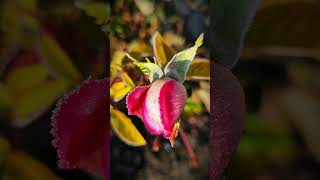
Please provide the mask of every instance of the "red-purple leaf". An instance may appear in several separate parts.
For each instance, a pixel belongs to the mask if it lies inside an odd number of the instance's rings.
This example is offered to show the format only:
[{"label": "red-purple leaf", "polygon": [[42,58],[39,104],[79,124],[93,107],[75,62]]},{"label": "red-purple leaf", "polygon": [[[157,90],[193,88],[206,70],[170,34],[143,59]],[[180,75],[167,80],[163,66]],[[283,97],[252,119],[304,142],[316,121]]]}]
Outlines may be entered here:
[{"label": "red-purple leaf", "polygon": [[220,65],[211,63],[211,100],[212,104],[211,115],[212,116],[211,125],[210,141],[211,149],[211,180],[218,180],[222,175],[224,170],[228,165],[239,143],[240,139],[244,126],[245,102],[243,90],[237,78],[227,69]]},{"label": "red-purple leaf", "polygon": [[52,132],[54,137],[53,144],[57,149],[58,153],[58,161],[59,167],[68,169],[77,168],[102,175],[106,169],[106,151],[108,146],[106,137],[109,132],[109,105],[107,101],[110,86],[108,80],[92,80],[90,79],[85,82],[77,89],[73,91],[67,96],[59,101],[53,114],[52,119],[52,125],[53,127]]}]

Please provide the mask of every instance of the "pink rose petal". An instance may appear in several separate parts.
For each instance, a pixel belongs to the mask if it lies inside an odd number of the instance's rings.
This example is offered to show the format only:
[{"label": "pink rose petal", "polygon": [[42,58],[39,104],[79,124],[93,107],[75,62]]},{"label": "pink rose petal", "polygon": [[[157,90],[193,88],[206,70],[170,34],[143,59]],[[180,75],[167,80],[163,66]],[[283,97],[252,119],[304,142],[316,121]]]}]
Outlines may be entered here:
[{"label": "pink rose petal", "polygon": [[54,137],[53,144],[57,149],[59,158],[58,163],[60,168],[65,168],[69,169],[73,168],[77,168],[102,175],[104,174],[106,163],[105,158],[108,146],[106,137],[109,133],[108,123],[109,113],[109,105],[107,101],[109,93],[109,80],[88,80],[82,84],[80,88],[75,90],[58,102],[52,118],[52,125],[53,127],[52,132]]},{"label": "pink rose petal", "polygon": [[212,104],[211,117],[212,118],[211,123],[210,139],[211,151],[211,172],[210,174],[211,180],[218,180],[222,175],[224,170],[228,165],[232,157],[235,152],[240,140],[240,137],[243,131],[244,126],[245,106],[244,92],[237,78],[227,69],[220,65],[211,63],[211,100]]},{"label": "pink rose petal", "polygon": [[149,89],[147,93],[145,102],[143,106],[142,117],[143,115],[142,119],[144,123],[146,128],[151,134],[156,135],[161,135],[164,133],[164,129],[161,118],[160,109],[159,99],[160,95],[160,91],[164,84],[170,80],[169,78],[164,78],[157,80],[151,84],[151,86]]},{"label": "pink rose petal", "polygon": [[129,115],[136,115],[142,119],[147,130],[154,135],[162,135],[168,139],[172,133],[174,125],[179,118],[184,109],[185,104],[187,96],[185,88],[182,83],[173,79],[166,77],[159,79],[152,83],[151,86],[142,86],[138,87],[131,92],[127,97],[127,107]]},{"label": "pink rose petal", "polygon": [[186,90],[182,83],[178,81],[172,80],[170,80],[162,86],[160,93],[159,101],[160,105],[160,112],[163,126],[165,130],[163,136],[168,139],[170,136],[173,129],[175,123],[179,118],[184,109],[186,102],[187,95]]},{"label": "pink rose petal", "polygon": [[142,111],[143,105],[145,101],[146,95],[148,91],[150,86],[138,86],[127,95],[126,104],[127,104],[128,114],[131,115],[135,115],[141,118],[142,118]]},{"label": "pink rose petal", "polygon": [[175,123],[183,111],[185,105],[186,99],[186,91],[183,85],[179,82],[170,78],[165,77],[154,82],[148,91],[143,109],[143,121],[146,127],[152,134],[157,135],[164,135],[165,138],[169,138],[172,131]]}]

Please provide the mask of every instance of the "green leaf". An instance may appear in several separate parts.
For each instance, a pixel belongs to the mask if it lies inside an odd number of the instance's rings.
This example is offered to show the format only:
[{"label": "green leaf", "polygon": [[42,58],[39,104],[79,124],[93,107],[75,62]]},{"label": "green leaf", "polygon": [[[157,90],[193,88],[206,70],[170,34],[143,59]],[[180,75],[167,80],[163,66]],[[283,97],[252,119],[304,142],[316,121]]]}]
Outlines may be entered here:
[{"label": "green leaf", "polygon": [[111,115],[111,126],[116,135],[125,143],[131,146],[145,146],[147,142],[146,141],[132,122],[125,114],[118,110],[111,108],[110,107]]},{"label": "green leaf", "polygon": [[211,8],[213,13],[211,26],[212,28],[210,36],[210,46],[212,50],[212,57],[215,61],[220,63],[228,67],[231,67],[238,61],[241,49],[243,45],[245,34],[258,7],[260,0],[240,0],[236,1],[232,0],[215,0],[213,4],[213,8]]},{"label": "green leaf", "polygon": [[199,58],[195,58],[192,62],[187,73],[186,79],[189,80],[210,80],[210,61],[206,59]]},{"label": "green leaf", "polygon": [[152,44],[155,58],[160,67],[165,67],[169,60],[173,57],[174,53],[174,50],[165,43],[163,38],[159,32],[157,32],[153,35],[152,40]]},{"label": "green leaf", "polygon": [[151,83],[163,77],[163,72],[159,66],[155,64],[150,62],[144,63],[141,62],[137,62],[135,63],[148,78],[150,82]]},{"label": "green leaf", "polygon": [[42,49],[47,62],[54,71],[54,73],[57,73],[61,79],[62,78],[67,79],[76,84],[78,82],[82,79],[82,76],[75,66],[73,64],[71,59],[70,58],[64,51],[60,46],[56,40],[51,37],[47,34],[45,34],[41,39],[41,44],[43,49]]},{"label": "green leaf", "polygon": [[143,41],[134,41],[130,43],[127,48],[131,55],[133,53],[140,54],[140,56],[149,56],[152,52],[152,50],[148,44],[147,44]]},{"label": "green leaf", "polygon": [[158,79],[162,78],[164,74],[163,73],[162,69],[156,64],[149,61],[151,60],[147,59],[147,62],[139,62],[131,56],[128,54],[127,53],[127,57],[133,61],[135,65],[137,65],[141,70],[148,78],[150,82],[151,83],[157,80]]},{"label": "green leaf", "polygon": [[115,79],[110,88],[110,96],[115,102],[119,101],[123,98],[132,90],[136,87],[134,83],[130,77],[127,73],[123,71],[119,76],[120,77],[115,78]]},{"label": "green leaf", "polygon": [[199,113],[203,111],[203,108],[201,103],[199,102],[192,101],[194,100],[191,98],[187,98],[186,105],[184,109],[184,113],[188,114],[189,115],[193,113]]},{"label": "green leaf", "polygon": [[181,52],[180,52],[175,55],[174,56],[166,66],[164,70],[165,76],[170,77],[179,81],[184,82],[188,70],[190,65],[196,54],[198,48],[203,44],[203,40],[204,36],[205,35],[201,34],[196,41],[194,46]]}]

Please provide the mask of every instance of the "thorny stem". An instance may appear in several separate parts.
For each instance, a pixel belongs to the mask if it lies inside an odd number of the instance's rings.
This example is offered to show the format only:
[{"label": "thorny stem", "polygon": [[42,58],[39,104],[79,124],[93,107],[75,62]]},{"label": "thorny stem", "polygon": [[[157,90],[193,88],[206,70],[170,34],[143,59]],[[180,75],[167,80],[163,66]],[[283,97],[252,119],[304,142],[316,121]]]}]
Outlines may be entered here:
[{"label": "thorny stem", "polygon": [[180,129],[179,127],[179,132],[183,141],[184,144],[191,160],[192,164],[194,167],[198,166],[199,162],[197,156],[194,151],[187,136],[181,127]]}]

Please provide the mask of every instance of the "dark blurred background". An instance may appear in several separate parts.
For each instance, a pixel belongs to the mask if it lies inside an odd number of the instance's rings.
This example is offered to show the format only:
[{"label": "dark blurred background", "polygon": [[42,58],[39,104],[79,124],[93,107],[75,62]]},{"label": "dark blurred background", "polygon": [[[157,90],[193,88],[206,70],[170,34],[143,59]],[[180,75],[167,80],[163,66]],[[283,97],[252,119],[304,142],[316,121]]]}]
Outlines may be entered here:
[{"label": "dark blurred background", "polygon": [[319,32],[320,5],[319,1],[262,1],[255,18],[246,37],[245,44],[240,60],[233,70],[244,88],[246,96],[247,114],[245,131],[236,155],[226,173],[227,179],[278,180],[282,179],[299,180],[315,180],[320,179],[320,148],[319,144],[320,134],[318,129],[320,125],[320,101],[319,97],[320,83],[319,79],[320,71],[320,52],[319,47],[320,43]]}]

